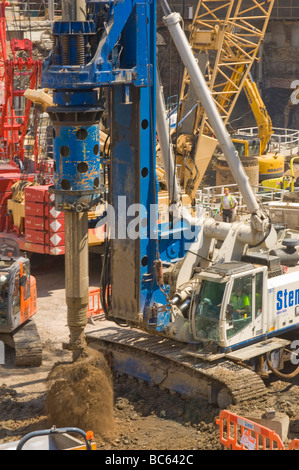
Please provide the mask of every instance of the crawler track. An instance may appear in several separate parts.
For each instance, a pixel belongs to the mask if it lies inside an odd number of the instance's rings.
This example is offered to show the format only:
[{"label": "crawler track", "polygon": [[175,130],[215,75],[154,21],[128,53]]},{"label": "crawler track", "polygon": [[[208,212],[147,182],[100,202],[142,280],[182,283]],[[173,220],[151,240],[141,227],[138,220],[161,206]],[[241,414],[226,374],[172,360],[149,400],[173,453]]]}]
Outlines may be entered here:
[{"label": "crawler track", "polygon": [[42,345],[40,337],[36,326],[34,320],[31,319],[24,324],[19,327],[16,331],[11,334],[0,333],[0,339],[6,344],[11,347],[15,350],[15,366],[32,367],[37,367],[41,365],[42,361]]},{"label": "crawler track", "polygon": [[182,344],[162,337],[148,334],[140,331],[115,328],[115,332],[110,329],[97,331],[87,334],[87,341],[89,346],[109,354],[112,359],[112,367],[120,373],[125,373],[170,390],[192,397],[199,396],[207,399],[211,403],[217,403],[222,409],[231,403],[235,404],[252,399],[261,397],[266,394],[267,390],[263,381],[257,374],[241,365],[225,359],[214,362],[202,361],[197,358],[184,354]]}]

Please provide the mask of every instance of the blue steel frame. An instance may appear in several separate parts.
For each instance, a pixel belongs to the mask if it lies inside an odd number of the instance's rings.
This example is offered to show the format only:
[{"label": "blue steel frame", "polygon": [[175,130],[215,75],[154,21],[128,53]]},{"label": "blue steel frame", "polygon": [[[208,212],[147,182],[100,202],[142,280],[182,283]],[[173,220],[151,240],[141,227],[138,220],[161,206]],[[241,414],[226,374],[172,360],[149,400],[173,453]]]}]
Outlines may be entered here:
[{"label": "blue steel frame", "polygon": [[[123,218],[127,227],[132,217],[127,214],[128,208],[137,203],[144,208],[144,214],[140,214],[139,236],[137,240],[119,237],[111,241],[112,275],[112,316],[139,323],[141,318],[152,327],[162,331],[169,322],[168,302],[165,293],[156,283],[154,261],[160,258],[163,262],[172,263],[185,255],[184,228],[162,228],[158,223],[158,183],[156,177],[156,157],[155,153],[156,139],[156,88],[155,83],[156,61],[156,0],[124,0],[115,2],[107,2],[110,8],[110,16],[106,30],[99,42],[95,55],[87,64],[74,67],[70,65],[62,65],[61,57],[55,50],[45,62],[42,75],[42,86],[53,89],[54,102],[57,106],[54,111],[64,113],[92,108],[100,108],[101,104],[94,97],[94,90],[100,87],[109,87],[111,91],[112,114],[111,129],[111,161],[112,183],[109,189],[111,200],[115,208],[116,220]],[[59,40],[64,36],[80,34],[94,34],[95,30],[92,17],[87,22],[55,23],[53,31]],[[67,141],[71,134],[73,138],[74,154],[80,153],[80,147],[74,135],[74,129],[78,129],[78,123],[58,125],[60,135],[56,137],[55,150],[57,154],[63,143],[60,139]],[[59,184],[65,175],[60,155],[56,155],[57,167],[59,162],[62,173],[55,177],[55,187],[62,198]],[[118,206],[118,196],[126,196],[126,215]],[[164,306],[156,315],[148,314],[153,305]],[[101,8],[102,1],[86,1],[96,8]],[[92,139],[82,146],[81,151],[86,153],[86,144],[92,147],[95,143]],[[149,218],[156,220],[149,234]],[[76,173],[76,165],[69,164],[69,171]],[[74,173],[74,182],[80,190],[80,183]],[[117,45],[122,54],[113,54]],[[121,264],[128,265],[127,269],[121,270]],[[93,166],[93,179],[95,170]]]},{"label": "blue steel frame", "polygon": [[[99,0],[92,2],[85,2],[88,4],[94,3],[100,5],[105,3],[110,6],[110,19],[106,28],[106,33],[99,43],[97,51],[95,55],[90,62],[79,68],[75,68],[59,63],[59,59],[57,65],[53,65],[53,58],[55,51],[53,50],[48,59],[45,60],[42,86],[54,89],[62,89],[77,90],[79,87],[81,90],[124,83],[133,84],[136,86],[148,86],[151,82],[153,74],[153,64],[147,61],[147,55],[143,45],[147,43],[147,34],[148,28],[146,22],[147,16],[145,12],[147,4],[152,9],[156,9],[156,0],[150,1],[124,0],[116,2],[104,2]],[[131,67],[116,67],[111,59],[110,55],[117,44],[120,36],[123,32],[130,17],[136,6],[136,31],[130,31],[128,35],[136,37],[136,63]],[[91,34],[95,32],[93,21],[85,22],[54,22],[53,34],[58,36],[67,35],[71,36],[80,32],[84,34]]]}]

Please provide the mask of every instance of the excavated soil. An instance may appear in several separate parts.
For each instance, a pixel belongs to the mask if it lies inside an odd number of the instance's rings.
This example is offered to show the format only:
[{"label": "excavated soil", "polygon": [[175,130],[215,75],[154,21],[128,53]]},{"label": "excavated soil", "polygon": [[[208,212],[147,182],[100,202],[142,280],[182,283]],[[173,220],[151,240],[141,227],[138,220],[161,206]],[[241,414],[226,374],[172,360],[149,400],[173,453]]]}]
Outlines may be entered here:
[{"label": "excavated soil", "polygon": [[[62,349],[62,343],[68,341],[68,329],[66,323],[66,315],[63,261],[59,259],[43,268],[34,271],[37,280],[38,292],[38,310],[36,321],[44,345],[43,364],[38,368],[18,368],[14,366],[12,350],[6,350],[5,363],[0,369],[0,443],[17,440],[33,430],[47,429],[54,424],[58,427],[77,426],[85,430],[93,429],[98,450],[196,450],[222,450],[219,438],[219,429],[215,422],[221,410],[207,403],[206,400],[185,398],[126,376],[111,375],[102,356],[92,354],[92,359],[72,364],[71,353]],[[299,377],[286,382],[273,378],[267,384],[269,393],[261,400],[251,400],[240,405],[231,405],[230,410],[249,419],[259,413],[265,412],[269,407],[289,419],[289,431],[287,439],[299,438]],[[95,288],[99,282],[99,268],[97,259],[93,257],[91,261],[90,274],[90,285]],[[95,325],[88,323],[87,330],[91,331],[105,325],[106,321],[100,316],[95,321]]]},{"label": "excavated soil", "polygon": [[46,397],[45,409],[50,424],[59,427],[64,427],[66,423],[72,422],[73,426],[83,429],[91,429],[96,433],[102,436],[114,430],[113,403],[113,382],[111,373],[104,358],[100,354],[90,350],[89,356],[74,363],[70,363],[56,364],[50,372],[47,379],[47,383],[48,391]]}]

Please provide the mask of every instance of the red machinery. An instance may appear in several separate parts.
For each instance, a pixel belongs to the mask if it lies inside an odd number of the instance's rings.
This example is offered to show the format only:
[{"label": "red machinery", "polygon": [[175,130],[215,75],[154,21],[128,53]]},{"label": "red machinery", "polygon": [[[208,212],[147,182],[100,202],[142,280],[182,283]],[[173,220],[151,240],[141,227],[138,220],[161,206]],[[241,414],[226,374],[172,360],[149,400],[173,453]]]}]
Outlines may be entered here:
[{"label": "red machinery", "polygon": [[[5,0],[0,0],[0,233],[5,232],[6,236],[16,240],[20,249],[29,253],[56,255],[64,254],[64,214],[54,210],[53,195],[48,194],[48,186],[53,184],[53,159],[41,157],[42,139],[38,128],[37,109],[32,107],[32,100],[23,98],[26,88],[33,90],[39,87],[42,64],[42,60],[33,60],[33,43],[28,39],[19,39],[11,38],[7,28],[10,16],[15,21],[17,17],[19,22],[23,27],[25,20],[19,10],[15,9]],[[40,184],[25,188],[23,201],[17,200],[13,196],[12,187],[20,180],[26,180],[24,186],[37,180]],[[88,244],[97,245],[103,241],[103,237],[98,238],[98,231],[94,229],[89,229],[90,239]],[[22,111],[17,111],[20,103]],[[32,111],[35,113],[32,120]]]},{"label": "red machinery", "polygon": [[0,232],[4,232],[11,238],[16,240],[20,249],[29,252],[54,254],[64,254],[63,239],[63,220],[58,222],[59,214],[52,214],[52,210],[48,186],[35,186],[28,192],[24,192],[24,199],[13,200],[13,194],[12,187],[22,180],[24,189],[27,184],[39,179],[46,185],[50,183],[53,167],[50,160],[39,159],[39,133],[37,129],[37,110],[33,107],[33,127],[31,117],[32,100],[23,98],[26,89],[36,90],[40,82],[42,60],[33,60],[33,43],[21,35],[21,39],[11,38],[7,28],[9,18],[16,20],[18,13],[13,6],[8,10],[9,3],[5,0],[0,0]]},{"label": "red machinery", "polygon": [[[13,39],[7,42],[5,8],[10,4],[4,0],[0,0],[0,107],[0,159],[10,163],[14,166],[19,162],[24,162],[25,153],[24,146],[25,137],[28,130],[29,117],[32,103],[28,99],[23,113],[16,114],[15,100],[24,95],[25,90],[15,85],[15,81],[24,77],[27,77],[28,88],[35,89],[39,83],[42,65],[42,60],[34,60],[32,55],[33,47],[32,42],[28,39]],[[34,158],[35,168],[37,168],[38,145],[36,131],[34,146]],[[9,52],[10,58],[7,57]]]}]

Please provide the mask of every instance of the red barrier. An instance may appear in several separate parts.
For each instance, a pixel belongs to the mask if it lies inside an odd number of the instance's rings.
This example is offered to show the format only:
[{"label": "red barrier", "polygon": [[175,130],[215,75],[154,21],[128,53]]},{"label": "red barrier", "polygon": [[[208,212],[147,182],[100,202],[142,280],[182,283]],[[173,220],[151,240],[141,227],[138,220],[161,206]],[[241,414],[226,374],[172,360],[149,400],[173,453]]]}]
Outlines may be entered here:
[{"label": "red barrier", "polygon": [[293,439],[289,445],[288,448],[288,450],[299,450],[299,439]]},{"label": "red barrier", "polygon": [[87,316],[88,318],[93,317],[97,315],[103,314],[103,310],[101,306],[100,299],[100,288],[94,288],[96,289],[91,289],[89,292],[89,302]]}]

